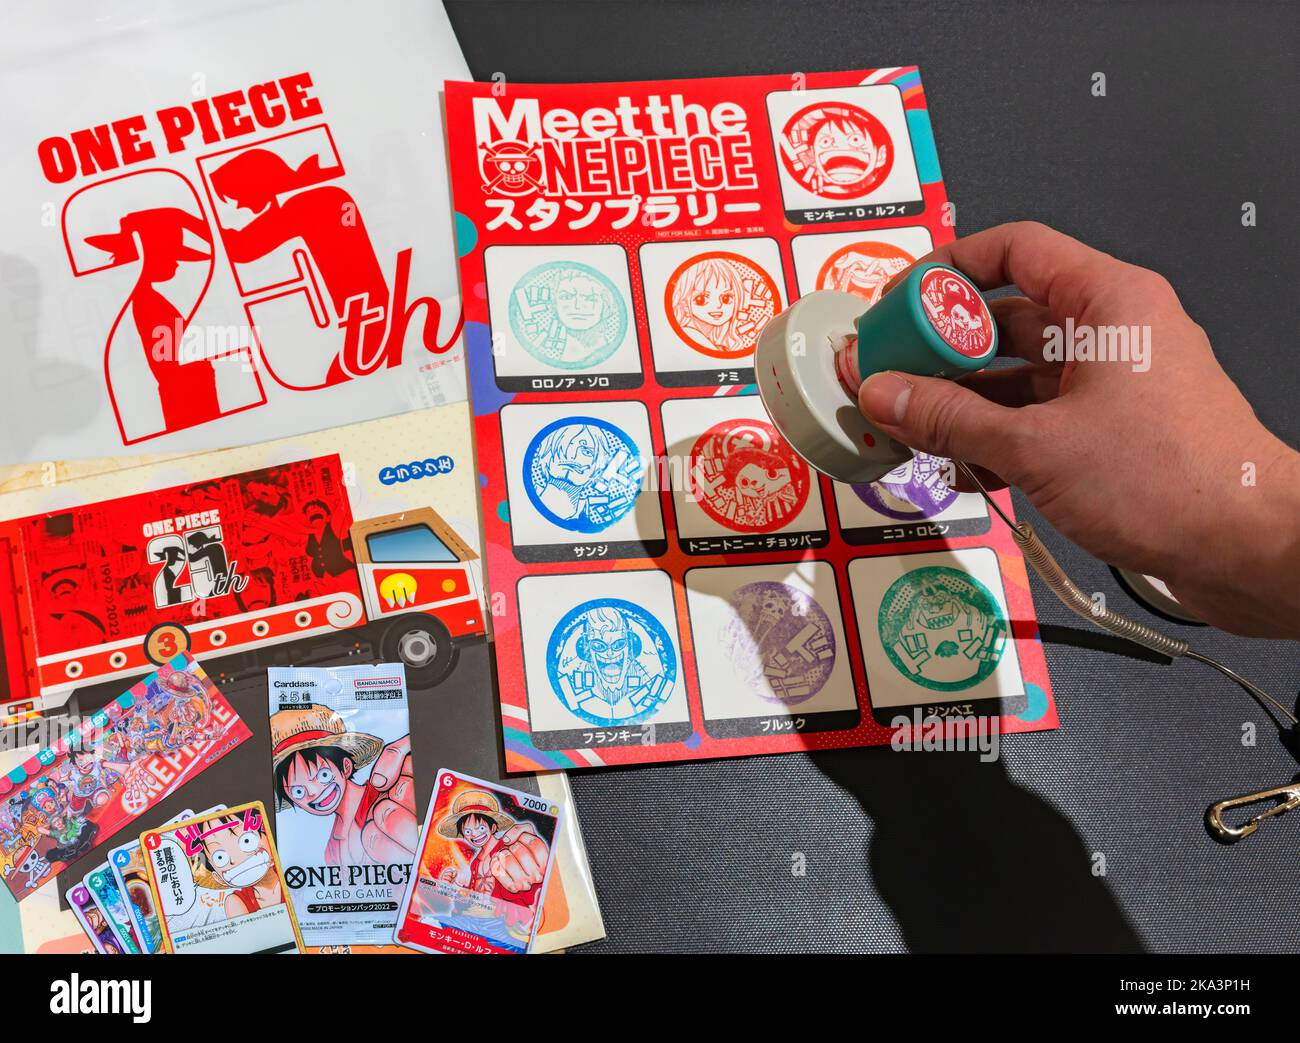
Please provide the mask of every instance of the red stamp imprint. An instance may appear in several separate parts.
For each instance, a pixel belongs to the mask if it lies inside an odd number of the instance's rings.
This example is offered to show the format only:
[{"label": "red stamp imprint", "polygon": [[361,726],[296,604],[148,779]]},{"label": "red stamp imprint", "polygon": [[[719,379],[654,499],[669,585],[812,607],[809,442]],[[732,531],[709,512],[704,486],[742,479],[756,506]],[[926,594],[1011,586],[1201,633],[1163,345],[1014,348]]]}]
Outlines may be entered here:
[{"label": "red stamp imprint", "polygon": [[817,290],[832,289],[856,294],[872,305],[878,301],[888,280],[911,265],[916,260],[911,254],[890,243],[863,241],[851,243],[837,250],[826,259],[817,276]]},{"label": "red stamp imprint", "polygon": [[779,144],[781,159],[788,173],[810,192],[828,199],[860,199],[878,188],[890,174],[893,162],[893,142],[881,121],[862,108],[845,102],[828,102],[805,106],[786,122]]},{"label": "red stamp imprint", "polygon": [[994,337],[994,323],[986,303],[973,286],[966,280],[950,270],[934,267],[922,277],[920,287],[921,304],[933,328],[948,345],[964,356],[976,358],[988,353],[992,346]]},{"label": "red stamp imprint", "polygon": [[757,264],[735,253],[716,251],[696,255],[677,267],[667,282],[664,305],[669,324],[682,341],[701,354],[716,358],[731,360],[752,354],[759,333],[780,307],[781,298],[774,280]]},{"label": "red stamp imprint", "polygon": [[807,502],[810,486],[809,468],[768,422],[743,419],[721,422],[704,433],[693,447],[688,463],[688,490],[705,512],[719,524],[738,532],[775,532],[796,518]]}]

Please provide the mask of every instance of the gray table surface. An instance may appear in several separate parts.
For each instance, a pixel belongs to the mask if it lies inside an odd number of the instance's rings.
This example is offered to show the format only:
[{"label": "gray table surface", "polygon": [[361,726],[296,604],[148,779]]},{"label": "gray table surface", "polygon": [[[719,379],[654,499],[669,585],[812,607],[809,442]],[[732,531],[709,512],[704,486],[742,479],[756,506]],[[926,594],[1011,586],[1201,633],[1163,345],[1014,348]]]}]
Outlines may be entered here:
[{"label": "gray table surface", "polygon": [[[873,749],[583,773],[573,780],[610,937],[595,950],[996,951],[1008,950],[1293,951],[1300,947],[1300,813],[1277,821],[1233,849],[1213,843],[1200,824],[1207,803],[1293,778],[1298,765],[1245,695],[1197,663],[1161,664],[1080,646],[1076,621],[1038,584],[1035,590],[1061,722],[1059,731],[1008,739],[999,762]],[[1292,444],[1300,444],[1296,290],[1297,22],[1292,4],[1230,3],[1027,4],[1023,3],[566,3],[451,0],[447,9],[475,77],[540,83],[753,74],[919,64],[959,233],[1025,217],[1041,220],[1167,276],[1264,422]],[[1292,706],[1300,683],[1298,646],[1176,628]],[[1084,589],[1106,591],[1115,608],[1140,612],[1101,564],[1049,533],[1052,550]],[[1243,229],[1239,215],[1246,200],[1258,205],[1258,226]],[[1089,93],[1093,72],[1107,74],[1106,98]],[[1246,720],[1260,726],[1256,747],[1240,742]],[[806,875],[791,874],[796,853],[806,860]],[[1017,510],[1037,519],[1017,493]]]}]

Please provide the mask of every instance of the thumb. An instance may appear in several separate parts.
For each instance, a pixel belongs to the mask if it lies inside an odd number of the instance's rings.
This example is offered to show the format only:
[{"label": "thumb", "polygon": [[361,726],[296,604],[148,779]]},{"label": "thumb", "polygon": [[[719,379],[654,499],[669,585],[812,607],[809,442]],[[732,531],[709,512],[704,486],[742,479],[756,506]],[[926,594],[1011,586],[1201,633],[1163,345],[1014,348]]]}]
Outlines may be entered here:
[{"label": "thumb", "polygon": [[1013,485],[1024,425],[1020,411],[993,403],[976,392],[950,380],[887,371],[871,375],[859,388],[859,406],[865,416],[885,432],[913,449],[937,456],[973,463],[994,472]]}]

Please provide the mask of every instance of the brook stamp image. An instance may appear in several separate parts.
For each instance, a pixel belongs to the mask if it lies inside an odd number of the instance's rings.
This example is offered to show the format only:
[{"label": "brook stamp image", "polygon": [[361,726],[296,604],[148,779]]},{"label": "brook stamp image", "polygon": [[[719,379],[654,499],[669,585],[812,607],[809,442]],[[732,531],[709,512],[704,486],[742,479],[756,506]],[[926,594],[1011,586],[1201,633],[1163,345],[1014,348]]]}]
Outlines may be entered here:
[{"label": "brook stamp image", "polygon": [[953,503],[960,494],[943,479],[943,472],[950,464],[949,460],[918,452],[913,458],[891,471],[876,483],[852,485],[853,491],[863,503],[880,514],[901,521],[910,521],[934,517]]},{"label": "brook stamp image", "polygon": [[665,627],[652,615],[635,604],[615,597],[589,600],[570,610],[554,628],[547,647],[547,670],[553,692],[572,713],[595,725],[612,726],[636,723],[651,718],[675,690],[677,670],[675,649]]},{"label": "brook stamp image", "polygon": [[705,513],[724,526],[738,532],[774,532],[796,518],[807,502],[811,481],[809,469],[770,423],[742,418],[714,425],[694,444],[688,464],[688,489]]},{"label": "brook stamp image", "polygon": [[720,634],[722,646],[736,670],[738,678],[759,697],[786,705],[799,705],[820,692],[834,669],[837,652],[835,634],[830,619],[815,599],[791,585],[773,580],[749,583],[735,591],[729,600],[736,614]]},{"label": "brook stamp image", "polygon": [[511,293],[508,310],[510,326],[520,345],[539,362],[561,369],[580,370],[598,364],[611,356],[623,341],[628,325],[627,309],[617,288],[605,275],[590,266],[574,261],[552,261],[538,266],[525,274]]},{"label": "brook stamp image", "polygon": [[926,566],[904,574],[889,587],[882,600],[877,621],[881,642],[890,661],[905,677],[926,688],[939,691],[958,691],[973,687],[995,672],[1008,635],[1008,623],[996,599],[982,583],[966,573],[943,566]]},{"label": "brook stamp image", "polygon": [[779,141],[779,153],[788,173],[810,192],[828,199],[841,200],[861,199],[878,187],[888,176],[893,164],[893,145],[886,127],[866,110],[847,102],[833,101],[808,106],[795,113],[786,123]]},{"label": "brook stamp image", "polygon": [[752,355],[758,334],[777,311],[781,298],[774,280],[757,264],[738,254],[722,251],[713,251],[688,259],[675,270],[668,280],[665,292],[665,306],[670,326],[683,342],[703,355],[726,360],[737,360]]},{"label": "brook stamp image", "polygon": [[528,445],[523,458],[524,487],[536,511],[553,524],[571,531],[594,533],[607,529],[631,510],[639,493],[646,466],[632,438],[617,426],[592,417],[578,416],[553,422],[540,430]]}]

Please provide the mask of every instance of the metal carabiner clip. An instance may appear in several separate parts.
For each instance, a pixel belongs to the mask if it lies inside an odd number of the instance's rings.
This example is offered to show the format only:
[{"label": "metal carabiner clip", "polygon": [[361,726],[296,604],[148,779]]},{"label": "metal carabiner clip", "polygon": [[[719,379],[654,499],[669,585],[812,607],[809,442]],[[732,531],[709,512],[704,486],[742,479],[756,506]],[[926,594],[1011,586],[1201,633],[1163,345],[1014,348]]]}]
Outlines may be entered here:
[{"label": "metal carabiner clip", "polygon": [[[1209,829],[1216,838],[1226,843],[1233,843],[1251,835],[1257,830],[1261,821],[1300,807],[1300,779],[1285,785],[1223,800],[1211,806],[1206,813],[1206,822]],[[1230,825],[1224,821],[1223,814],[1226,810],[1260,803],[1269,800],[1278,801],[1275,805],[1265,810],[1238,826]]]}]

